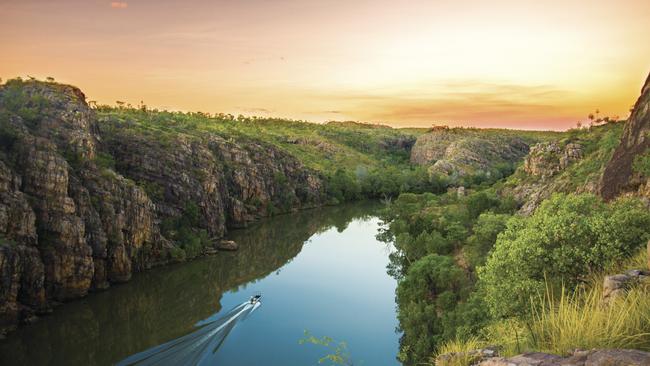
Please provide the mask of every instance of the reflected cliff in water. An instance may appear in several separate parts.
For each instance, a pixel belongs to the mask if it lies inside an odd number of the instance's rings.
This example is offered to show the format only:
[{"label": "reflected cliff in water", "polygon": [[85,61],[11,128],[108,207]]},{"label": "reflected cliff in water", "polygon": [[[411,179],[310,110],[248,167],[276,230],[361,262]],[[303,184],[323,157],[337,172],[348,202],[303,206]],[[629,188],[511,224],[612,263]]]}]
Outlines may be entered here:
[{"label": "reflected cliff in water", "polygon": [[35,365],[103,365],[112,364],[139,352],[191,333],[196,323],[221,311],[221,297],[226,292],[239,290],[238,296],[245,301],[251,294],[242,285],[253,282],[275,272],[299,254],[305,242],[315,234],[334,227],[341,233],[353,219],[371,217],[380,206],[374,202],[310,210],[269,219],[247,228],[231,232],[228,238],[238,242],[241,248],[236,252],[221,252],[216,255],[186,263],[158,268],[135,276],[131,282],[113,287],[109,291],[92,294],[86,298],[66,304],[56,309],[55,313],[16,331],[0,342],[0,365],[24,364]]}]

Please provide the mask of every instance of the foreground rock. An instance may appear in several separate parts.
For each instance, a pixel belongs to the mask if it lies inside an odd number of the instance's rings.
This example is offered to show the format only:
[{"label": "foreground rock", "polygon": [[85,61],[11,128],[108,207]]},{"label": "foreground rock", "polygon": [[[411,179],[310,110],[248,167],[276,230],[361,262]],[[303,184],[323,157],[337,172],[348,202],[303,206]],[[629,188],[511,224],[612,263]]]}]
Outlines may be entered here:
[{"label": "foreground rock", "polygon": [[634,350],[593,350],[591,351],[575,351],[572,356],[564,357],[542,353],[529,353],[507,358],[500,357],[487,359],[479,363],[480,366],[646,366],[650,365],[650,353]]},{"label": "foreground rock", "polygon": [[230,240],[220,240],[217,245],[217,249],[225,251],[235,251],[239,248],[238,244],[234,241]]},{"label": "foreground rock", "polygon": [[134,122],[110,118],[99,119],[86,103],[84,94],[77,88],[58,84],[29,81],[8,83],[0,87],[0,333],[51,309],[52,304],[84,296],[90,291],[107,288],[112,283],[128,281],[133,273],[166,263],[181,260],[187,257],[210,253],[203,237],[223,237],[228,227],[241,226],[271,213],[319,205],[324,201],[322,178],[288,154],[262,142],[241,137],[227,139],[215,136],[186,136],[178,133],[161,136],[134,128]]},{"label": "foreground rock", "polygon": [[[572,355],[564,357],[551,354],[536,352],[523,354],[511,357],[492,357],[490,352],[484,352],[484,350],[471,351],[472,352],[471,364],[478,366],[646,366],[650,365],[650,353],[636,350],[607,350],[575,351]],[[452,358],[460,355],[443,355],[436,358],[436,366],[445,366],[454,364]]]},{"label": "foreground rock", "polygon": [[632,287],[641,283],[642,282],[647,282],[650,278],[650,272],[642,270],[629,270],[624,273],[606,276],[603,282],[603,303],[609,303]]}]

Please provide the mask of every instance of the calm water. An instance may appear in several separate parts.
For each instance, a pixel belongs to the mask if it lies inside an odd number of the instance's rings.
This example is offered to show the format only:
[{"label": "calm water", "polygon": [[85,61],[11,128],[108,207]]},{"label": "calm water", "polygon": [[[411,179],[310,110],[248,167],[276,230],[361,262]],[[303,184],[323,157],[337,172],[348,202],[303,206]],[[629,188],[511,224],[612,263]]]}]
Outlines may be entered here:
[{"label": "calm water", "polygon": [[0,365],[112,365],[130,355],[196,331],[195,324],[203,319],[221,317],[256,292],[262,292],[262,305],[231,329],[217,353],[210,353],[210,365],[315,365],[327,352],[324,347],[311,344],[298,344],[305,330],[316,336],[327,336],[346,342],[355,365],[397,365],[398,339],[394,297],[396,282],[385,272],[390,249],[375,240],[379,220],[373,216],[377,206],[373,204],[358,204],[302,212],[270,219],[249,228],[233,232],[229,236],[240,244],[240,250],[182,264],[160,268],[135,276],[131,282],[57,308],[54,314],[9,335],[8,339],[0,341]]}]

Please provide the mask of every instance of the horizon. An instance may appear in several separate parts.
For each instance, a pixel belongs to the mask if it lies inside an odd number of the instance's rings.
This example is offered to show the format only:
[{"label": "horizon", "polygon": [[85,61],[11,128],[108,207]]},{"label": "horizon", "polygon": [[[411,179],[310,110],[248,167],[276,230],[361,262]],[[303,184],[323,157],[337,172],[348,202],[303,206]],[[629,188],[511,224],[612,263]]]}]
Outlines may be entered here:
[{"label": "horizon", "polygon": [[291,119],[317,123],[355,121],[401,128],[426,128],[434,124],[455,127],[498,128],[525,130],[565,130],[587,120],[587,115],[599,109],[602,115],[626,118],[650,69],[650,46],[642,36],[650,33],[650,3],[641,0],[609,1],[552,1],[539,4],[510,0],[487,4],[476,1],[444,2],[415,1],[397,6],[367,2],[264,1],[230,2],[189,1],[179,4],[172,1],[91,1],[67,0],[55,3],[29,0],[3,5],[5,20],[0,26],[0,41],[6,46],[0,57],[0,76],[4,79],[17,76],[54,77],[57,82],[74,85],[98,103],[112,105],[119,100],[135,105],[141,102],[162,109]]}]

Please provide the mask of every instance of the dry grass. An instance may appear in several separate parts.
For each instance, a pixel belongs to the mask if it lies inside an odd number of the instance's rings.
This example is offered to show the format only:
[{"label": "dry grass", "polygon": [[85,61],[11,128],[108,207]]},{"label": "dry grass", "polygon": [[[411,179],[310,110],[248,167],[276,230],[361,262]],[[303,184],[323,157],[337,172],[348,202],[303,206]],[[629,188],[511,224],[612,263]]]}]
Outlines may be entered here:
[{"label": "dry grass", "polygon": [[487,344],[495,344],[501,347],[500,355],[509,356],[523,352],[534,351],[565,355],[576,349],[609,348],[623,348],[650,351],[650,283],[641,283],[607,305],[602,302],[602,283],[606,275],[623,272],[629,269],[641,269],[647,266],[647,254],[644,247],[638,254],[600,273],[595,273],[588,278],[586,285],[572,292],[563,290],[558,292],[548,288],[545,295],[532,302],[533,316],[528,320],[507,319],[496,322],[484,328],[480,338],[473,338],[467,341],[458,340],[447,342],[440,347],[438,354],[454,353],[458,356],[450,358],[443,363],[439,362],[435,366],[470,366],[474,360],[467,352],[471,350],[483,348]]},{"label": "dry grass", "polygon": [[595,286],[589,289],[580,289],[572,293],[562,292],[559,298],[555,299],[551,291],[547,291],[546,296],[533,306],[534,310],[530,326],[529,340],[531,349],[557,354],[567,354],[577,348],[583,349],[600,348],[631,348],[645,350],[650,350],[650,292],[647,286],[639,286],[631,290],[608,305],[604,305],[602,301],[602,290],[600,286]]},{"label": "dry grass", "polygon": [[471,354],[470,351],[480,349],[485,346],[485,343],[478,338],[473,338],[466,340],[459,340],[449,341],[440,346],[436,357],[440,355],[450,355],[450,357],[444,360],[432,360],[436,366],[468,366],[477,360],[477,354]]}]

